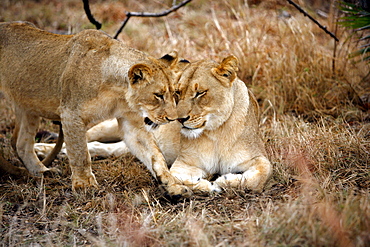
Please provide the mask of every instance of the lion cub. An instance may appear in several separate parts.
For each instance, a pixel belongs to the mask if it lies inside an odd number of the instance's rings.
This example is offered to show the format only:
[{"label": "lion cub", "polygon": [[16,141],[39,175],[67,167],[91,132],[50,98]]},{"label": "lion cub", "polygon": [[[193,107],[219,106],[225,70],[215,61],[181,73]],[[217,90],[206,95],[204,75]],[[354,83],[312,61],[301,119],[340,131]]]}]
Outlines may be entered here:
[{"label": "lion cub", "polygon": [[[193,63],[185,69],[178,83],[176,92],[178,97],[177,111],[181,128],[180,151],[177,158],[170,168],[170,173],[195,191],[208,192],[219,191],[223,187],[240,187],[259,192],[263,189],[265,183],[272,172],[272,166],[266,156],[263,142],[259,134],[258,119],[258,105],[254,97],[244,83],[237,77],[238,61],[236,57],[230,56],[223,59],[221,63],[205,60]],[[213,182],[205,179],[215,174],[222,175]]]},{"label": "lion cub", "polygon": [[90,155],[87,148],[86,137],[87,125],[97,123],[106,119],[117,118],[119,127],[123,132],[123,139],[129,148],[163,184],[168,185],[170,194],[181,194],[189,192],[185,186],[175,185],[176,179],[170,174],[164,158],[152,134],[147,130],[177,119],[173,82],[177,77],[174,67],[177,63],[177,54],[173,53],[157,60],[140,51],[133,49],[97,30],[86,30],[74,35],[57,35],[36,28],[33,24],[25,22],[0,23],[0,88],[14,105],[16,120],[16,126],[14,135],[17,153],[30,173],[34,175],[39,175],[48,170],[38,159],[34,151],[34,137],[41,117],[53,120],[60,120],[63,126],[66,146],[72,172],[72,188],[96,186],[97,182],[91,168]]}]

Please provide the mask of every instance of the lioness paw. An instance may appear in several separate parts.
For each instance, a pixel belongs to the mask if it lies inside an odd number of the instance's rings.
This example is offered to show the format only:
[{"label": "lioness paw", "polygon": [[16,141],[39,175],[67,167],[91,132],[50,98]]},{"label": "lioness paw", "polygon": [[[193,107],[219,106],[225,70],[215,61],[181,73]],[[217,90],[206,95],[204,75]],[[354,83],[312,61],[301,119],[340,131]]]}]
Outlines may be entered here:
[{"label": "lioness paw", "polygon": [[220,193],[222,190],[220,186],[218,184],[214,183],[211,182],[210,192],[213,193]]},{"label": "lioness paw", "polygon": [[216,184],[221,187],[233,187],[235,188],[241,186],[245,178],[243,178],[242,174],[227,174],[222,176],[220,176],[217,180],[216,178],[215,184]]},{"label": "lioness paw", "polygon": [[45,174],[46,175],[48,173],[60,173],[60,170],[56,168],[49,168],[45,167],[41,162],[36,165],[27,167],[28,170],[31,175],[36,177],[40,177]]},{"label": "lioness paw", "polygon": [[73,175],[72,176],[72,189],[75,190],[80,188],[95,187],[97,188],[98,186],[98,184],[96,180],[95,175],[91,173],[90,175],[84,177],[80,177]]},{"label": "lioness paw", "polygon": [[204,179],[200,179],[199,182],[194,185],[193,186],[193,190],[202,193],[209,193],[207,194],[216,193],[220,193],[222,190],[218,184],[214,183]]},{"label": "lioness paw", "polygon": [[191,197],[193,193],[192,194],[192,190],[188,187],[184,185],[176,184],[171,184],[173,185],[168,185],[165,187],[168,195],[172,198],[178,197],[178,198],[182,197],[187,198]]}]

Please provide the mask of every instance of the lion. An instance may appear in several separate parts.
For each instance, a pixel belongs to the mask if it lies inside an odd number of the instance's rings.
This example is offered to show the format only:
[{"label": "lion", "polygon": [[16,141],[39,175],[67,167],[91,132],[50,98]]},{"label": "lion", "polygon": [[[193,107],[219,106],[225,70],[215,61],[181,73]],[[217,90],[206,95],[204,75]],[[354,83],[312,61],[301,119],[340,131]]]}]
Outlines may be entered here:
[{"label": "lion", "polygon": [[86,142],[87,126],[98,123],[107,119],[116,118],[119,128],[123,130],[122,138],[132,153],[142,161],[153,175],[167,188],[170,194],[180,195],[188,193],[188,187],[177,184],[178,182],[170,173],[163,156],[150,130],[176,120],[177,116],[173,83],[178,75],[178,57],[175,51],[157,60],[143,52],[133,49],[97,30],[85,30],[74,35],[60,35],[46,32],[27,22],[0,23],[0,89],[13,104],[16,118],[16,125],[13,137],[18,155],[27,169],[32,175],[39,176],[50,169],[39,160],[34,151],[34,138],[41,117],[52,120],[61,121],[72,175],[72,189],[83,188],[98,185],[91,167],[91,161]]},{"label": "lion", "polygon": [[[236,57],[231,55],[225,58],[219,63],[209,60],[203,60],[193,63],[184,70],[176,87],[178,121],[181,125],[180,153],[170,169],[171,174],[195,191],[210,193],[219,191],[223,188],[242,188],[257,192],[261,192],[272,171],[272,165],[268,159],[262,139],[259,132],[258,115],[258,104],[255,98],[244,82],[237,77],[238,61]],[[213,182],[206,179],[218,174],[220,176]]]},{"label": "lion", "polygon": [[[272,166],[267,157],[263,142],[259,134],[258,117],[258,104],[252,93],[236,75],[238,68],[238,59],[234,56],[230,56],[223,59],[221,63],[208,60],[203,60],[190,64],[183,72],[176,87],[178,121],[161,126],[153,132],[159,146],[170,168],[170,173],[195,192],[206,193],[221,192],[223,188],[241,188],[257,192],[261,192],[272,171]],[[89,142],[89,148],[96,156],[105,157],[120,155],[129,152],[124,144],[109,144],[100,142],[120,141],[117,121],[113,119],[101,123],[88,130],[87,135]],[[46,143],[36,147],[39,153],[45,155],[52,146],[48,147]],[[207,180],[215,175],[220,176],[214,181]]]}]

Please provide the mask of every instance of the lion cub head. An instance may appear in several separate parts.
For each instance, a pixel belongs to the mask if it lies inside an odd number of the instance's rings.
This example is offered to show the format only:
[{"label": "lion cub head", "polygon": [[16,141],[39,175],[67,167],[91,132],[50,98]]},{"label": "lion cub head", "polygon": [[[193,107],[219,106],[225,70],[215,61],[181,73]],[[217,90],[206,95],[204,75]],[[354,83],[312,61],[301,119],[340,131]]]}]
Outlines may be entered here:
[{"label": "lion cub head", "polygon": [[197,138],[202,134],[204,130],[214,130],[221,126],[230,116],[232,112],[234,104],[233,89],[232,84],[237,77],[236,73],[238,69],[238,59],[234,56],[228,56],[220,64],[209,60],[203,60],[192,64],[185,69],[179,80],[176,91],[178,120],[182,125],[181,133],[188,138]]},{"label": "lion cub head", "polygon": [[129,82],[129,87],[127,95],[130,106],[140,112],[144,119],[145,124],[148,129],[152,129],[177,119],[176,103],[174,97],[174,86],[173,82],[177,80],[181,72],[180,68],[184,62],[184,60],[179,60],[176,52],[172,52],[159,59],[150,58],[148,60],[138,63],[131,67],[128,73]]}]

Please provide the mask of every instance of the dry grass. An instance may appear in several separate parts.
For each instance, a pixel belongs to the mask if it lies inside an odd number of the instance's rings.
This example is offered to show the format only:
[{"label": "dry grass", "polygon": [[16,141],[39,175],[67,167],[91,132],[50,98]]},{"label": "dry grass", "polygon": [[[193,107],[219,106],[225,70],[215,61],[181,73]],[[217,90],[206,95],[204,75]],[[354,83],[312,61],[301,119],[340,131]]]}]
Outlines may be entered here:
[{"label": "dry grass", "polygon": [[[62,159],[53,163],[62,170],[62,175],[40,179],[12,177],[4,174],[0,178],[0,246],[71,246],[83,245],[100,246],[368,246],[370,239],[370,204],[369,183],[370,143],[369,102],[365,100],[370,88],[368,73],[369,66],[347,60],[347,54],[355,45],[346,31],[338,28],[337,35],[341,40],[337,45],[334,71],[333,66],[334,43],[331,38],[282,0],[248,1],[227,0],[219,1],[194,0],[190,5],[165,18],[131,19],[119,38],[131,46],[158,57],[172,50],[178,50],[181,55],[191,61],[206,58],[219,59],[233,52],[240,60],[240,76],[255,93],[262,108],[261,128],[268,153],[274,165],[274,173],[264,192],[258,195],[246,191],[228,190],[221,194],[207,197],[196,196],[188,200],[172,203],[163,197],[163,191],[140,163],[130,155],[117,159],[95,160],[92,165],[101,188],[75,193],[71,191],[68,162]],[[19,1],[4,1],[0,7],[0,21],[27,20],[47,30],[64,33],[75,32],[91,27],[84,14],[81,1]],[[103,30],[113,35],[119,26],[124,9],[132,11],[160,11],[171,1],[105,1],[92,1],[92,9],[98,19],[104,21]],[[1,151],[15,165],[17,160],[8,149],[14,118],[9,103],[0,98],[0,117]],[[318,19],[331,30],[336,29],[330,14],[328,19]],[[290,18],[280,16],[283,10],[291,13]],[[42,128],[51,129],[50,123],[43,121]],[[317,8],[321,1],[314,1]]]}]

